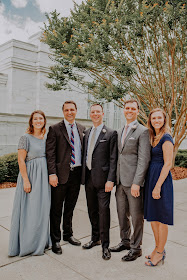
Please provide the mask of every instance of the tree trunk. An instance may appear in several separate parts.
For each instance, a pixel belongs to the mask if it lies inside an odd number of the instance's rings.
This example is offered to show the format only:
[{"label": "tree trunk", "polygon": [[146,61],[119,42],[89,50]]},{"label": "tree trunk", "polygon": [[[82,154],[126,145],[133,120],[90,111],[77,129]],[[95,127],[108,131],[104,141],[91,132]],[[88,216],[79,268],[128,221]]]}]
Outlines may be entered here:
[{"label": "tree trunk", "polygon": [[178,152],[178,147],[179,149],[178,145],[174,145],[173,157],[172,164],[172,168],[173,168],[175,164],[175,160],[177,152]]}]

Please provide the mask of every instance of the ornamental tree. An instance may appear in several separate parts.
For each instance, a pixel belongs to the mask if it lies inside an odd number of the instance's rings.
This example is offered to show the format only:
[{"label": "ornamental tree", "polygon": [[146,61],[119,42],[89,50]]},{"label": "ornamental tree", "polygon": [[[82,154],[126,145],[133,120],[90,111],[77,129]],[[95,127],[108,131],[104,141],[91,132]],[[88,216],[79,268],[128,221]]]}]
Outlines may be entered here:
[{"label": "ornamental tree", "polygon": [[156,107],[162,107],[167,113],[169,122],[175,142],[174,149],[174,158],[181,143],[185,138],[187,134],[187,97],[186,84],[187,76],[186,65],[187,43],[186,38],[187,22],[186,1],[174,0],[170,1],[160,0],[133,0],[117,0],[113,1],[107,0],[86,0],[80,5],[75,5],[69,17],[60,17],[57,11],[47,14],[47,22],[44,27],[42,39],[51,48],[54,64],[48,77],[53,79],[52,83],[48,83],[47,87],[53,90],[60,90],[68,87],[73,89],[75,85],[89,92],[97,99],[115,103],[122,107],[127,94],[138,99],[141,105],[140,120],[145,126],[149,111]]}]

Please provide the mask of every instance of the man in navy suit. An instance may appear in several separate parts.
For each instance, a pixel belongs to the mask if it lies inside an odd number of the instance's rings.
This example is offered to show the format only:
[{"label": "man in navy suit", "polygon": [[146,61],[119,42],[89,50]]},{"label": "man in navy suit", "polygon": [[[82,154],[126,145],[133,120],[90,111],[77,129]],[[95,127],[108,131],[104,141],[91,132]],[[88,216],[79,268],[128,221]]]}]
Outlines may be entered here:
[{"label": "man in navy suit", "polygon": [[92,236],[91,241],[83,245],[83,249],[90,249],[95,246],[102,244],[103,252],[102,259],[108,260],[111,256],[109,248],[110,210],[110,207],[109,209],[111,192],[113,188],[116,178],[117,154],[117,132],[107,127],[103,124],[103,119],[104,115],[103,108],[100,104],[92,104],[90,111],[90,117],[93,123],[93,126],[85,132],[84,144],[83,163],[82,184],[85,184],[85,187],[89,217],[92,228]]}]

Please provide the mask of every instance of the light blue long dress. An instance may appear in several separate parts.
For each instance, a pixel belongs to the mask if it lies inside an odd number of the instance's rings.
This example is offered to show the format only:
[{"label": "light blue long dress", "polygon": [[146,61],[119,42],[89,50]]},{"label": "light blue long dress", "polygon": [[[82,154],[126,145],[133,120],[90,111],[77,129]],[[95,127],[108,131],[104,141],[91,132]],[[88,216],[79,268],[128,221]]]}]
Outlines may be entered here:
[{"label": "light blue long dress", "polygon": [[26,165],[28,177],[31,184],[31,193],[24,192],[22,175],[20,172],[18,176],[13,208],[9,244],[9,249],[8,256],[24,256],[29,254],[36,255],[43,255],[45,248],[51,245],[49,230],[49,219],[51,198],[50,191],[50,186],[48,180],[48,174],[45,150],[46,138],[42,139],[39,139],[30,134],[26,134],[20,138],[18,149],[23,149],[27,151],[26,161]]}]

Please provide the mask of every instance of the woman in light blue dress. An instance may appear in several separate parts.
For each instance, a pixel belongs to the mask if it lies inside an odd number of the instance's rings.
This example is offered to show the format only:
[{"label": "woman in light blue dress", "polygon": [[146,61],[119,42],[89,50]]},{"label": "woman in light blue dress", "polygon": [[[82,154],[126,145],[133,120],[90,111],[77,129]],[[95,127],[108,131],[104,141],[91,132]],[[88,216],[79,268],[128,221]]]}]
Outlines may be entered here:
[{"label": "woman in light blue dress", "polygon": [[47,161],[46,163],[45,144],[46,140],[45,135],[46,118],[43,112],[39,110],[32,112],[29,121],[29,126],[25,135],[20,138],[18,149],[18,162],[20,171],[18,176],[13,208],[12,215],[8,256],[24,256],[29,254],[36,255],[40,255],[44,254],[44,250],[51,245],[50,239],[49,228],[50,198],[51,200],[50,191],[50,186],[48,180]]}]

